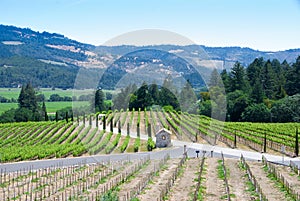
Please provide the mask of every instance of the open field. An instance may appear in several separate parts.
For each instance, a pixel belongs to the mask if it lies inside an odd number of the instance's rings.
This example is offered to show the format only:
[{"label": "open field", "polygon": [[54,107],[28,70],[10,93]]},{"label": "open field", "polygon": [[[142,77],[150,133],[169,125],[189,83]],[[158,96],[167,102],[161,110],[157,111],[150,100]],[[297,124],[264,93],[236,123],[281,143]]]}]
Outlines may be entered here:
[{"label": "open field", "polygon": [[[62,97],[66,96],[70,97],[74,96],[78,97],[81,95],[88,95],[93,93],[95,91],[92,89],[86,89],[82,90],[76,89],[69,89],[65,90],[57,88],[58,89],[53,90],[50,88],[41,88],[36,92],[39,94],[44,94],[45,98],[48,99],[53,94],[57,94]],[[0,88],[0,96],[10,99],[12,98],[17,99],[20,93],[21,89],[22,88]],[[113,94],[115,93],[115,91],[109,90],[104,90],[104,92],[109,92]]]},{"label": "open field", "polygon": [[[75,95],[76,96],[91,94],[94,91],[90,89],[84,90],[79,90],[67,89],[69,90],[57,89],[53,90],[50,88],[41,88],[36,92],[39,94],[44,94],[45,98],[48,99],[49,99],[50,95],[55,94],[57,94],[62,97],[66,96],[71,97]],[[17,99],[20,93],[21,89],[22,88],[0,88],[0,96],[10,99],[12,98]]]},{"label": "open field", "polygon": [[[73,103],[76,107],[87,106],[90,104],[88,101],[84,101],[68,102],[60,101],[62,102],[45,102],[48,114],[49,113],[54,113],[58,110],[68,107],[72,107],[73,105]],[[0,114],[1,114],[6,111],[13,108],[17,108],[18,107],[18,103],[0,103]]]}]

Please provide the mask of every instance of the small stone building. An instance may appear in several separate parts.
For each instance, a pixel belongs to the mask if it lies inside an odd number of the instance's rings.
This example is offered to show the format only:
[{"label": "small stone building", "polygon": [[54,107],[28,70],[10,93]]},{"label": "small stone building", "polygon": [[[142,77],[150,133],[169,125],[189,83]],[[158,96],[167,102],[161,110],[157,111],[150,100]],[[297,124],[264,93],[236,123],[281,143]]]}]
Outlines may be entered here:
[{"label": "small stone building", "polygon": [[169,147],[172,146],[171,141],[171,131],[168,130],[163,128],[164,129],[159,130],[156,134],[155,137],[156,135],[156,147],[159,148]]}]

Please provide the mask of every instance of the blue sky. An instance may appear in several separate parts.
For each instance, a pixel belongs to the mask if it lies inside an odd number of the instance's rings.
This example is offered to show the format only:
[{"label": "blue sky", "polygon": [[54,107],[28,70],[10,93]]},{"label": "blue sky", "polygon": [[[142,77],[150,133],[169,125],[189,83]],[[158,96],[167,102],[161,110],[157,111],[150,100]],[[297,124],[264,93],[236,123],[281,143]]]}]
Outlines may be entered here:
[{"label": "blue sky", "polygon": [[68,37],[79,41],[96,45],[101,45],[112,38],[127,32],[144,29],[162,29],[180,34],[190,39],[198,44],[209,46],[236,46],[249,47],[254,49],[270,51],[282,50],[294,48],[300,48],[300,0],[146,0],[27,0],[0,0],[0,24],[12,25],[31,28],[36,31],[46,31],[60,33]]}]

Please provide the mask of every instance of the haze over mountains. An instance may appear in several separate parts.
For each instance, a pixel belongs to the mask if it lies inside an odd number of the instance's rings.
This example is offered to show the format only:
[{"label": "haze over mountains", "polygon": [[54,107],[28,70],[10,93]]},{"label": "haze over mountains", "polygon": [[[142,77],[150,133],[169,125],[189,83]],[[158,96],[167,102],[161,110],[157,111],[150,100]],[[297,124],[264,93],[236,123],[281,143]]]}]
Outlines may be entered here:
[{"label": "haze over mountains", "polygon": [[[77,73],[82,69],[86,72],[84,78],[86,82],[80,86],[83,88],[91,86],[93,82],[99,82],[101,76],[106,69],[114,69],[113,75],[118,77],[125,72],[133,72],[142,67],[155,68],[155,71],[167,75],[171,71],[176,72],[186,78],[191,80],[195,87],[200,87],[204,83],[194,76],[193,67],[197,68],[201,73],[206,74],[210,72],[212,68],[223,69],[230,69],[237,60],[245,66],[246,66],[258,57],[263,57],[266,59],[277,59],[281,62],[285,60],[289,62],[294,62],[297,56],[300,55],[300,49],[296,49],[274,52],[266,52],[255,50],[249,48],[233,47],[208,47],[197,45],[180,46],[176,45],[134,46],[96,46],[82,43],[72,40],[61,34],[44,32],[36,32],[28,28],[20,28],[12,26],[0,25],[0,87],[15,87],[30,81],[34,86],[47,87],[73,88]],[[109,76],[101,81],[101,85],[105,88],[110,88],[111,84]],[[193,82],[193,78],[198,79],[198,82]],[[145,78],[147,81],[147,72]]]}]

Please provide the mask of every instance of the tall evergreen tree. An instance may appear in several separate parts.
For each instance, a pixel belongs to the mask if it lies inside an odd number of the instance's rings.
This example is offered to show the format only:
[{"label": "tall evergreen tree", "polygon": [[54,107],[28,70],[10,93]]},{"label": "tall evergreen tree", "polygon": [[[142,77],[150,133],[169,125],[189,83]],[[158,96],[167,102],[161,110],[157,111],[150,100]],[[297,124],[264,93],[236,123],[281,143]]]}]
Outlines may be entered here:
[{"label": "tall evergreen tree", "polygon": [[180,98],[180,102],[181,110],[184,111],[188,111],[193,110],[193,106],[196,102],[197,101],[197,97],[195,95],[193,88],[192,89],[191,84],[188,79],[186,83],[184,86],[181,91],[179,96]]},{"label": "tall evergreen tree", "polygon": [[258,76],[255,80],[255,83],[253,87],[252,88],[251,94],[250,97],[254,102],[255,103],[262,103],[264,98],[264,93],[263,89],[262,84],[259,79]]},{"label": "tall evergreen tree", "polygon": [[21,108],[25,108],[31,110],[33,112],[37,112],[38,110],[38,105],[35,91],[31,84],[29,83],[24,87],[23,85],[18,99],[19,107]]},{"label": "tall evergreen tree", "polygon": [[296,60],[296,61],[288,71],[287,74],[287,81],[285,87],[286,85],[286,90],[288,95],[294,95],[298,93],[300,93],[300,55]]},{"label": "tall evergreen tree", "polygon": [[16,110],[15,115],[15,120],[19,122],[22,121],[39,121],[43,119],[44,119],[44,113],[43,115],[37,102],[36,92],[30,83],[28,83],[25,87],[23,86],[21,90],[20,94],[18,98],[19,108]]},{"label": "tall evergreen tree", "polygon": [[211,73],[210,79],[208,84],[210,88],[211,87],[223,87],[223,82],[221,77],[216,68],[215,67]]},{"label": "tall evergreen tree", "polygon": [[177,95],[178,92],[175,86],[174,87],[173,79],[171,75],[168,75],[165,79],[163,83],[162,87],[167,89],[171,91],[174,95]]},{"label": "tall evergreen tree", "polygon": [[249,80],[250,85],[252,86],[256,83],[256,79],[260,76],[261,69],[263,68],[265,62],[264,61],[262,57],[261,58],[257,58],[248,66],[246,70],[247,76]]},{"label": "tall evergreen tree", "polygon": [[152,99],[152,104],[157,105],[159,105],[159,91],[158,87],[156,83],[154,83],[150,85],[149,88],[149,94],[151,95]]},{"label": "tall evergreen tree", "polygon": [[247,91],[247,81],[244,67],[238,62],[236,62],[233,67],[231,71],[232,87],[232,91],[238,90]]},{"label": "tall evergreen tree", "polygon": [[42,107],[42,112],[44,115],[44,120],[47,121],[49,120],[46,108],[45,102],[43,100]]},{"label": "tall evergreen tree", "polygon": [[272,99],[275,97],[276,85],[276,77],[273,69],[272,64],[270,60],[268,60],[265,64],[262,70],[261,75],[262,84],[264,92],[267,98]]},{"label": "tall evergreen tree", "polygon": [[229,93],[231,89],[231,82],[230,77],[225,68],[221,73],[221,76],[222,80],[225,90],[226,93]]},{"label": "tall evergreen tree", "polygon": [[103,89],[97,89],[95,93],[94,103],[95,111],[96,112],[101,112],[105,110],[106,110],[105,105],[105,95],[103,91],[101,90]]}]

